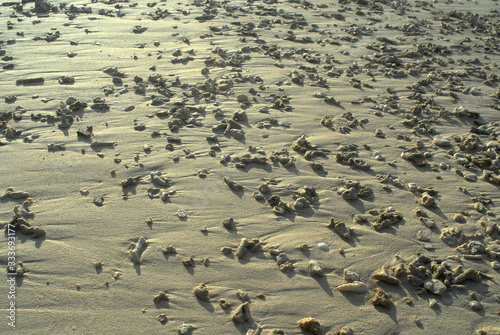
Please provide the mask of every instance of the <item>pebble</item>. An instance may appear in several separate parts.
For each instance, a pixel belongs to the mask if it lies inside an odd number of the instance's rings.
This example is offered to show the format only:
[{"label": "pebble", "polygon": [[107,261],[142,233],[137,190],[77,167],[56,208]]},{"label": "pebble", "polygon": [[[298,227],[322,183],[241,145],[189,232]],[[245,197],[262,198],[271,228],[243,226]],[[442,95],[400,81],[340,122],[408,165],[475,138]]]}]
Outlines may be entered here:
[{"label": "pebble", "polygon": [[178,210],[176,215],[177,215],[178,218],[182,220],[187,218],[187,214],[186,212],[182,210]]},{"label": "pebble", "polygon": [[316,319],[309,317],[310,318],[305,318],[298,321],[298,326],[302,329],[314,335],[322,333],[321,332],[321,326],[320,322]]},{"label": "pebble", "polygon": [[193,330],[194,329],[192,325],[184,323],[180,325],[177,330],[179,335],[190,335]]},{"label": "pebble", "polygon": [[430,239],[426,233],[421,230],[417,232],[417,236],[420,241],[425,242],[429,241]]},{"label": "pebble", "polygon": [[360,279],[360,275],[355,272],[350,271],[346,269],[344,269],[343,272],[343,276],[346,281],[350,282],[359,281]]},{"label": "pebble", "polygon": [[235,309],[231,315],[231,317],[232,321],[238,323],[242,323],[246,322],[250,320],[250,306],[248,302],[244,302]]},{"label": "pebble", "polygon": [[201,283],[193,289],[193,292],[196,297],[203,301],[209,301],[209,291],[205,283]]},{"label": "pebble", "polygon": [[309,274],[312,276],[316,276],[320,277],[324,276],[324,272],[322,267],[321,267],[317,261],[313,260],[311,260],[308,265]]},{"label": "pebble", "polygon": [[470,309],[474,311],[482,311],[484,308],[482,304],[478,301],[471,301],[469,304]]},{"label": "pebble", "polygon": [[376,288],[375,288],[373,292],[373,296],[371,300],[372,304],[375,306],[389,307],[390,305],[390,301],[388,296],[385,291],[382,288],[378,287]]},{"label": "pebble", "polygon": [[353,200],[357,199],[358,195],[357,194],[357,190],[353,187],[350,188],[342,193],[342,195],[343,199],[348,200]]},{"label": "pebble", "polygon": [[492,261],[491,263],[490,261],[490,268],[496,271],[499,271],[500,269],[500,262],[496,261]]},{"label": "pebble", "polygon": [[[338,4],[304,1],[248,0],[246,5],[197,0],[176,10],[160,1],[141,4],[106,0],[103,4],[65,5],[45,0],[4,2],[5,36],[0,49],[5,82],[4,107],[0,114],[0,148],[14,154],[12,164],[5,163],[7,179],[17,187],[30,186],[29,174],[41,166],[59,168],[53,177],[64,176],[59,182],[61,204],[72,205],[71,193],[84,183],[76,197],[91,212],[116,210],[112,200],[122,192],[127,200],[123,215],[137,206],[146,217],[163,218],[144,226],[140,215],[135,227],[149,236],[152,245],[174,239],[183,255],[176,259],[174,246],[163,247],[164,259],[150,251],[145,236],[129,244],[129,256],[136,264],[151,254],[150,262],[164,261],[171,275],[179,265],[194,266],[194,258],[184,257],[193,233],[208,243],[203,265],[213,258],[215,266],[195,268],[197,278],[227,263],[227,271],[261,262],[260,241],[243,237],[252,231],[283,248],[265,247],[283,272],[293,270],[292,258],[312,276],[327,276],[323,267],[342,269],[345,283],[337,288],[346,292],[368,292],[360,278],[373,273],[368,280],[372,293],[371,304],[390,308],[389,296],[381,289],[393,284],[391,291],[401,301],[401,289],[439,295],[484,285],[493,289],[481,298],[489,302],[500,270],[496,203],[464,198],[490,195],[500,183],[499,124],[493,113],[498,109],[498,41],[493,37],[498,13],[483,6],[469,12],[475,3],[338,0]],[[0,196],[2,205],[15,203],[13,224],[16,230],[48,255],[51,243],[30,240],[47,234],[24,219],[34,216],[29,198],[47,198],[43,188],[35,187],[31,193],[11,189]],[[257,320],[275,293],[270,282],[265,298],[250,302],[240,293],[241,304],[220,314],[235,322],[238,332],[253,335],[270,330],[269,323],[261,328],[250,316],[250,306]],[[346,325],[352,320],[334,316],[322,327],[316,318],[300,319],[298,331],[284,316],[280,325],[291,332],[353,334]],[[129,56],[110,51],[118,41],[102,40],[99,22],[118,23],[125,14],[140,22],[121,27],[130,38],[121,43],[135,49]],[[190,321],[200,324],[201,330],[157,310],[159,320],[178,333],[217,333],[217,325],[208,323],[211,313],[198,313]],[[419,255],[412,261],[388,254],[382,244],[391,245],[395,237],[414,242],[417,230],[417,251],[437,249],[430,257]],[[31,62],[21,48],[46,46],[57,51],[62,37],[67,44],[55,59]],[[425,333],[439,328],[437,312],[423,309],[417,324]],[[63,184],[79,166],[77,156],[94,167],[69,184]],[[360,334],[377,321],[368,313],[351,324]],[[291,184],[308,179],[320,189],[314,197]],[[17,155],[25,150],[34,152],[30,166],[18,166]],[[204,283],[192,290],[200,301],[208,301],[210,295]],[[167,22],[175,21],[165,40],[154,21]],[[73,74],[39,68],[60,66],[57,62],[72,64]],[[402,221],[412,199],[421,207],[412,218]],[[361,267],[355,259],[370,253],[376,254],[374,262]],[[185,190],[173,197],[169,172]],[[225,214],[202,203],[228,204],[229,199],[234,207],[225,207]],[[295,240],[278,240],[299,226],[304,223]],[[67,30],[85,21],[80,38]],[[154,303],[168,300],[167,293],[155,290]],[[87,58],[101,51],[106,67]],[[276,215],[248,218],[261,208]],[[231,217],[244,208],[245,216],[241,225]],[[24,267],[16,263],[16,275],[31,276]],[[189,223],[176,222],[172,215],[187,221],[187,212],[196,214]],[[183,187],[192,181],[199,184],[199,193]],[[328,230],[320,223],[326,212],[331,217]],[[29,175],[16,178],[15,169],[26,168]],[[427,300],[430,308],[437,308],[441,297]],[[348,178],[357,178],[378,187],[372,189]],[[470,188],[454,195],[454,188],[465,183]],[[474,299],[469,308],[481,312],[481,303]],[[381,209],[380,204],[402,207],[400,214],[392,208]],[[473,325],[483,316],[468,312]],[[245,187],[257,192],[249,203]],[[286,281],[301,277],[277,272]],[[34,35],[18,30],[32,24]],[[449,300],[454,306],[442,305],[443,313],[461,302]],[[441,192],[418,185],[427,181]],[[339,99],[355,100],[345,109]],[[362,244],[369,240],[381,244],[372,248]],[[214,253],[225,244],[222,260]],[[200,206],[179,209],[200,199]],[[143,268],[146,273],[157,267],[152,263]],[[233,284],[246,286],[237,275]],[[45,213],[47,201],[36,205]],[[285,249],[301,243],[300,251]],[[353,214],[353,229],[345,224]],[[341,316],[346,306],[335,306]],[[56,25],[59,16],[69,22]],[[410,194],[400,190],[405,183]],[[223,309],[231,304],[221,299]],[[269,333],[285,334],[277,328]],[[434,240],[439,229],[441,242]],[[335,280],[334,272],[324,279]],[[95,79],[94,90],[87,82]],[[316,305],[326,306],[321,297]],[[272,68],[257,68],[265,63]]]},{"label": "pebble", "polygon": [[433,308],[438,308],[439,306],[439,305],[436,299],[430,298],[432,299],[428,299],[428,305],[429,307],[435,309]]},{"label": "pebble", "polygon": [[450,140],[447,139],[440,136],[435,136],[433,140],[433,143],[437,146],[446,148],[451,146],[451,144]]},{"label": "pebble", "polygon": [[360,281],[353,281],[352,283],[344,284],[337,286],[337,290],[344,292],[359,293],[363,293],[367,292],[366,284]]},{"label": "pebble", "polygon": [[330,251],[329,250],[329,248],[328,244],[320,242],[319,244],[318,242],[318,247],[322,250],[326,252]]},{"label": "pebble", "polygon": [[439,280],[435,279],[424,280],[424,288],[428,291],[434,294],[438,295],[442,295],[447,289],[446,285],[442,284],[444,283]]},{"label": "pebble", "polygon": [[133,247],[130,253],[132,260],[135,263],[140,263],[141,257],[144,250],[146,246],[146,240],[145,238],[141,236],[135,244],[132,244]]},{"label": "pebble", "polygon": [[426,192],[425,192],[421,194],[421,196],[420,201],[423,206],[428,207],[435,207],[436,205],[436,199],[430,195]]},{"label": "pebble", "polygon": [[222,223],[222,224],[225,229],[231,230],[235,228],[234,220],[231,216],[231,218],[225,219]]}]

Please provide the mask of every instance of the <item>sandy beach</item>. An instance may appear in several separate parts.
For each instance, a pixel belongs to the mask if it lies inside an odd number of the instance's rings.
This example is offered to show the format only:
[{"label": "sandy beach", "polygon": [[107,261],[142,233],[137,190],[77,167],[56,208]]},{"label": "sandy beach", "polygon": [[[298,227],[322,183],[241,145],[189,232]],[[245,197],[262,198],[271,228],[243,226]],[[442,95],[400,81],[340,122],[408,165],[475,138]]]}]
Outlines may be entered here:
[{"label": "sandy beach", "polygon": [[500,26],[498,1],[383,1],[351,0],[146,1],[110,0],[52,1],[4,1],[0,7],[0,227],[5,231],[0,241],[0,263],[5,271],[0,286],[1,332],[25,334],[188,334],[291,334],[351,335],[358,334],[500,334],[500,70]]}]

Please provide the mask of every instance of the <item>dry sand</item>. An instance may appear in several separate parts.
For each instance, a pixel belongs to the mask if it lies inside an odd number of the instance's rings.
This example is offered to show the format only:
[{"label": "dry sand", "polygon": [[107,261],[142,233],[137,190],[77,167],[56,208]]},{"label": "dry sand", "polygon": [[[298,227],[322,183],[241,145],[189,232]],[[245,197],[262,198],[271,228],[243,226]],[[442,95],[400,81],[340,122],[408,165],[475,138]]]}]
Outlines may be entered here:
[{"label": "dry sand", "polygon": [[499,143],[499,7],[497,1],[274,1],[108,1],[2,2],[1,18],[0,191],[8,190],[0,202],[0,221],[6,232],[0,243],[0,260],[4,269],[18,261],[0,283],[2,331],[24,334],[108,334],[111,330],[126,334],[436,334],[500,334]]}]

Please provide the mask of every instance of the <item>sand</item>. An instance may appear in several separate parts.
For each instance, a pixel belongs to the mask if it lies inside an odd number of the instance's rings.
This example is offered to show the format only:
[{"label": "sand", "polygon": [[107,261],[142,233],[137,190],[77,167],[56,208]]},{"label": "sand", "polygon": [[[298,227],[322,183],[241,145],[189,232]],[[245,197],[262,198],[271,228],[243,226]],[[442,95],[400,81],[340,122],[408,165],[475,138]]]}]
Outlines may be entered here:
[{"label": "sand", "polygon": [[3,332],[26,334],[104,334],[114,330],[126,334],[500,334],[500,237],[499,210],[500,162],[498,1],[467,1],[203,1],[138,1],[3,2],[0,8],[2,65],[0,111],[0,194],[0,222],[6,233],[0,241],[0,260],[6,274],[0,286]]}]

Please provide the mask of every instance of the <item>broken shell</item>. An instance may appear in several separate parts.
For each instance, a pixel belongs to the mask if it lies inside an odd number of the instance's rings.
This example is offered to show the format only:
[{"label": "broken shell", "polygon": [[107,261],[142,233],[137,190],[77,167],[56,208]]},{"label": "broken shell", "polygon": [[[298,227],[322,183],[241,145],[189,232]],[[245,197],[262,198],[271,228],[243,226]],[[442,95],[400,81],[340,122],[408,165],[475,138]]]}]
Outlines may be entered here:
[{"label": "broken shell", "polygon": [[343,284],[337,287],[338,290],[344,292],[360,293],[364,293],[367,292],[366,284],[360,281],[355,281],[347,284]]}]

